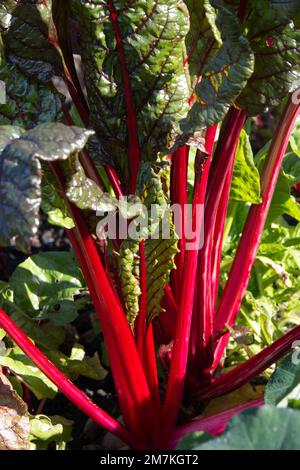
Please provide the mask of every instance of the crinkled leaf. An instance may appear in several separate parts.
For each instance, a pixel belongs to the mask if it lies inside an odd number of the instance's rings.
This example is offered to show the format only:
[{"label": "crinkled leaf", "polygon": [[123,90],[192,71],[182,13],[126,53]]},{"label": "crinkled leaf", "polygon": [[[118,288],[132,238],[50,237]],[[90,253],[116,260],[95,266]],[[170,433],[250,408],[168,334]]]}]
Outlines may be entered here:
[{"label": "crinkled leaf", "polygon": [[[163,163],[159,165],[154,165],[145,161],[140,168],[137,185],[137,190],[142,202],[148,210],[147,214],[143,214],[136,219],[136,223],[145,227],[138,240],[127,240],[122,243],[119,260],[119,270],[123,294],[129,323],[133,326],[139,310],[139,300],[141,293],[139,278],[139,243],[145,235],[145,254],[147,273],[147,317],[149,322],[161,313],[162,309],[160,305],[164,292],[164,288],[169,279],[171,270],[175,267],[174,258],[178,250],[177,246],[178,240],[170,215],[167,196],[168,188],[168,176],[169,168]],[[170,228],[169,238],[163,236],[163,230],[161,224],[167,222]],[[156,209],[153,213],[149,209],[155,205]]]},{"label": "crinkled leaf", "polygon": [[22,0],[22,2],[10,0],[2,0],[0,8],[0,28],[6,53],[12,63],[14,63],[26,74],[34,77],[43,82],[49,82],[54,75],[59,75],[62,71],[62,63],[60,55],[56,48],[51,42],[55,40],[55,30],[52,18],[52,0],[47,0],[42,2],[38,2],[30,0]]},{"label": "crinkled leaf", "polygon": [[62,72],[62,63],[60,55],[50,40],[55,41],[55,35],[51,15],[51,0],[44,2],[21,1],[22,3],[12,0],[4,0],[0,6],[0,79],[5,83],[6,91],[6,99],[4,104],[0,105],[0,124],[9,124],[22,125],[27,128],[31,128],[40,123],[57,121],[62,119],[62,113],[61,109],[64,98],[56,92],[50,82],[54,75]]},{"label": "crinkled leaf", "polygon": [[300,398],[300,369],[299,352],[295,350],[280,361],[278,363],[275,371],[268,381],[265,391],[265,404],[286,406],[290,398]]},{"label": "crinkled leaf", "polygon": [[264,112],[270,105],[275,106],[279,105],[289,92],[296,90],[300,84],[300,70],[299,66],[300,60],[300,31],[297,31],[293,23],[287,18],[285,8],[272,8],[268,0],[262,0],[258,2],[254,0],[251,3],[251,13],[246,22],[245,27],[248,32],[247,36],[255,56],[255,67],[254,72],[249,80],[247,85],[238,100],[238,104],[246,108],[249,115],[255,115]]},{"label": "crinkled leaf", "polygon": [[203,71],[201,79],[195,90],[194,96],[196,101],[189,112],[187,117],[182,123],[182,129],[187,132],[211,125],[218,122],[222,119],[232,103],[234,102],[246,84],[253,71],[254,63],[254,57],[247,40],[242,34],[241,26],[236,14],[225,8],[217,2],[213,2],[218,8],[217,22],[216,23],[222,34],[222,45],[211,60],[206,66]]},{"label": "crinkled leaf", "polygon": [[213,439],[198,433],[194,433],[184,438],[178,446],[177,449],[209,450],[300,450],[298,431],[300,424],[300,412],[295,410],[280,408],[269,406],[262,406],[264,407],[247,410],[233,417],[229,424],[226,432],[219,437]]},{"label": "crinkled leaf", "polygon": [[178,245],[178,240],[174,233],[171,232],[171,238],[166,240],[149,240],[145,242],[145,253],[147,269],[147,315],[148,321],[152,320],[162,312],[163,310],[160,304],[164,294],[164,288],[169,280],[171,270],[175,268],[174,258],[178,252],[177,243]]},{"label": "crinkled leaf", "polygon": [[76,171],[70,179],[68,183],[67,194],[68,198],[73,202],[81,209],[89,209],[102,212],[111,211],[115,210],[117,206],[117,199],[102,191],[100,187],[92,180],[86,177],[84,170],[78,161]]},{"label": "crinkled leaf", "polygon": [[48,319],[53,323],[57,325],[64,325],[69,323],[75,319],[77,315],[77,308],[74,300],[74,296],[79,294],[84,284],[81,272],[76,262],[73,254],[68,252],[48,252],[34,255],[26,260],[17,267],[10,279],[10,286],[14,293],[14,301],[17,308],[26,313],[26,315],[37,320]]},{"label": "crinkled leaf", "polygon": [[58,121],[62,119],[61,106],[62,97],[58,93],[41,83],[31,80],[20,72],[15,65],[3,62],[1,59],[1,43],[0,46],[0,79],[5,83],[6,95],[5,103],[0,105],[0,125],[11,124],[31,128],[41,123]]},{"label": "crinkled leaf", "polygon": [[71,435],[73,422],[61,416],[56,416],[36,415],[31,417],[30,422],[30,440],[34,445],[36,450],[47,450],[50,444],[55,443],[57,451],[65,448],[65,444],[72,439]]},{"label": "crinkled leaf", "polygon": [[[183,66],[184,54],[184,40],[189,28],[188,14],[184,2],[176,0],[159,1],[137,0],[133,4],[124,0],[114,3],[125,56],[126,68],[120,63],[114,26],[110,16],[109,3],[103,0],[90,1],[75,0],[72,5],[80,26],[85,72],[85,79],[91,112],[91,122],[102,144],[104,153],[112,156],[114,161],[120,165],[123,171],[127,173],[128,143],[128,135],[125,100],[130,98],[124,88],[122,74],[128,73],[132,95],[132,103],[137,121],[137,132],[141,153],[145,159],[156,159],[157,152],[172,145],[179,131],[178,121],[186,115],[187,110],[188,88]],[[100,162],[103,155],[99,154]]]},{"label": "crinkled leaf", "polygon": [[92,180],[86,176],[84,170],[78,160],[76,163],[76,171],[69,179],[67,189],[67,195],[69,199],[81,209],[90,209],[99,213],[99,215],[108,212],[114,212],[118,209],[123,218],[129,219],[140,214],[141,210],[141,201],[137,196],[131,195],[122,197],[118,199],[105,192]]},{"label": "crinkled leaf", "polygon": [[57,387],[35,366],[32,363],[18,347],[14,347],[12,350],[8,351],[6,356],[0,356],[0,366],[6,367],[19,377],[22,379],[22,380],[39,400],[45,398],[53,399],[57,392]]},{"label": "crinkled leaf", "polygon": [[138,257],[139,249],[139,241],[133,240],[124,240],[120,248],[119,267],[119,273],[122,291],[126,309],[126,315],[130,325],[133,326],[139,311],[139,300],[141,293],[139,278],[139,261]]},{"label": "crinkled leaf", "polygon": [[231,199],[239,201],[250,202],[255,204],[259,204],[261,200],[260,195],[260,175],[254,163],[253,155],[251,145],[247,133],[243,130],[242,130],[237,150],[230,194]]},{"label": "crinkled leaf", "polygon": [[205,67],[209,62],[221,45],[222,41],[220,32],[216,24],[216,12],[209,0],[186,0],[185,2],[188,8],[190,17],[190,29],[187,35],[186,40],[187,57],[186,60],[190,71],[192,90],[199,80]]},{"label": "crinkled leaf", "polygon": [[280,14],[284,13],[289,19],[293,19],[293,17],[299,13],[300,7],[300,1],[298,0],[269,0],[270,6],[275,9],[277,9]]},{"label": "crinkled leaf", "polygon": [[[92,132],[80,128],[48,123],[39,126],[23,134],[18,138],[10,142],[0,153],[0,222],[1,228],[0,245],[9,245],[13,238],[19,248],[26,249],[32,237],[37,233],[39,222],[39,211],[41,200],[41,165],[40,160],[47,161],[63,160],[82,149]],[[0,127],[0,133],[6,128]]]},{"label": "crinkled leaf", "polygon": [[30,450],[32,447],[29,440],[30,424],[26,405],[13,389],[8,379],[0,371],[0,450]]}]

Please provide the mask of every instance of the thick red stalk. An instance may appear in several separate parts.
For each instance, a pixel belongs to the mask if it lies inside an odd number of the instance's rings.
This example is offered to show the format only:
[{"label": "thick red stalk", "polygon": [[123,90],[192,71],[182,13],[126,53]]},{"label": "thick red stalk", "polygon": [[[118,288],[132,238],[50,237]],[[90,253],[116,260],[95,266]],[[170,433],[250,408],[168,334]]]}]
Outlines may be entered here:
[{"label": "thick red stalk", "polygon": [[144,369],[148,382],[148,383],[153,399],[157,406],[159,406],[159,389],[156,356],[155,350],[152,324],[147,325],[147,270],[145,252],[145,242],[143,239],[140,243],[140,284],[141,292],[139,312],[137,319],[137,326],[136,330],[137,338],[137,347]]},{"label": "thick red stalk", "polygon": [[[199,184],[199,203],[204,205],[205,201],[207,188],[209,175],[210,170],[215,139],[218,126],[216,123],[214,126],[209,126],[206,133],[206,137],[205,148],[208,155],[206,162],[202,164],[202,169],[201,180]],[[199,263],[200,251],[198,257],[198,267],[196,288],[195,295],[194,307],[193,320],[192,318],[193,325],[191,338],[190,353],[190,358],[193,370],[198,369],[195,363],[196,357],[196,353],[198,349],[198,343],[199,339],[197,330],[199,309],[197,301],[200,297],[199,287],[200,267]],[[197,154],[197,159],[201,158],[199,151]],[[204,222],[205,225],[205,219]]]},{"label": "thick red stalk", "polygon": [[159,385],[157,365],[157,361],[155,347],[153,329],[152,323],[149,323],[145,335],[144,361],[145,366],[145,371],[154,404],[155,404],[157,414],[159,420],[160,412],[160,402]]},{"label": "thick red stalk", "polygon": [[238,15],[240,19],[241,23],[243,23],[246,17],[247,9],[248,0],[240,0],[240,3],[238,11]]},{"label": "thick red stalk", "polygon": [[87,396],[80,390],[55,367],[47,358],[16,325],[0,307],[0,325],[4,330],[22,350],[26,355],[59,389],[74,405],[98,424],[114,434],[134,448],[137,446],[137,442],[129,432],[117,421],[89,400]]},{"label": "thick red stalk", "polygon": [[[172,354],[171,363],[163,409],[163,421],[162,440],[159,444],[163,446],[167,445],[172,428],[175,426],[184,389],[189,348],[189,343],[193,309],[197,270],[199,248],[201,235],[201,228],[197,227],[195,238],[195,248],[186,251],[186,257],[183,272],[181,290],[176,326],[176,330]],[[196,229],[197,214],[201,205],[203,204],[203,193],[205,193],[203,179],[203,171],[199,170],[196,175],[193,200],[192,215],[192,229]],[[211,146],[208,150],[211,155],[214,138],[212,130],[209,141]],[[200,158],[204,157],[199,155]]]},{"label": "thick red stalk", "polygon": [[231,392],[254,379],[265,370],[277,361],[288,352],[290,351],[294,341],[300,339],[300,325],[291,330],[286,334],[261,351],[257,354],[228,372],[218,377],[210,384],[206,387],[192,395],[190,399],[201,400],[212,399]]},{"label": "thick red stalk", "polygon": [[136,181],[141,158],[138,137],[138,127],[131,86],[126,59],[122,36],[119,25],[118,16],[118,12],[115,7],[113,0],[108,0],[108,7],[115,34],[117,46],[117,50],[124,90],[124,97],[126,108],[128,135],[128,155],[131,174],[130,185],[130,189],[131,193],[135,193]]},{"label": "thick red stalk", "polygon": [[185,257],[185,238],[186,216],[186,206],[188,202],[187,181],[188,168],[189,146],[184,146],[180,148],[173,154],[171,162],[171,200],[172,204],[178,204],[181,208],[181,234],[178,244],[179,253],[176,256],[174,261],[176,266],[176,270],[173,270],[171,274],[172,285],[174,294],[176,296],[180,290],[181,280]]},{"label": "thick red stalk", "polygon": [[117,174],[114,168],[108,166],[104,166],[105,171],[108,177],[113,189],[115,194],[117,198],[120,198],[124,196],[119,179]]},{"label": "thick red stalk", "polygon": [[143,239],[140,243],[140,286],[141,292],[139,308],[139,313],[136,321],[137,323],[136,333],[137,337],[137,348],[141,359],[143,362],[144,354],[145,343],[146,323],[147,299],[147,272],[145,254],[145,242]]},{"label": "thick red stalk", "polygon": [[[262,203],[258,205],[252,205],[249,212],[226,285],[220,301],[216,316],[215,329],[216,334],[223,329],[226,325],[233,326],[241,304],[243,296],[248,284],[260,241],[261,236],[265,223],[270,205],[276,185],[283,157],[285,153],[295,122],[300,110],[300,105],[293,104],[290,98],[282,115],[274,135],[266,160],[261,182],[261,191]],[[219,341],[215,353],[213,368],[217,367],[228,342],[229,334],[225,334]]]},{"label": "thick red stalk", "polygon": [[[119,387],[118,394],[124,419],[129,418],[129,425],[133,426],[134,431],[138,430],[141,435],[148,431],[145,427],[145,422],[154,427],[156,422],[151,395],[130,328],[119,300],[116,296],[99,257],[95,243],[89,231],[81,212],[65,198],[71,212],[76,228],[77,243],[74,248],[87,283],[101,324],[109,355],[115,382]],[[64,189],[64,182],[58,164],[50,164],[61,187],[63,196],[65,196]]]},{"label": "thick red stalk", "polygon": [[[212,254],[212,258],[211,279],[212,287],[211,285],[212,293],[212,311],[215,311],[218,292],[219,283],[223,244],[224,230],[228,208],[230,191],[234,165],[238,144],[238,139],[233,153],[232,163],[227,175],[223,189],[220,204],[217,212],[213,239],[213,243],[214,249]],[[241,116],[240,127],[244,121],[245,116]]]},{"label": "thick red stalk", "polygon": [[[208,363],[211,363],[213,352],[213,328],[214,304],[216,289],[212,275],[215,259],[220,259],[220,253],[216,251],[216,247],[214,244],[214,236],[217,231],[221,232],[219,236],[222,241],[223,233],[223,224],[225,220],[227,209],[231,182],[238,140],[245,121],[246,115],[244,111],[231,108],[229,114],[221,131],[220,139],[217,146],[212,165],[212,171],[209,177],[209,184],[207,197],[205,207],[205,220],[204,245],[202,249],[199,253],[199,261],[198,296],[196,300],[196,317],[198,321],[197,331],[198,339],[196,354],[196,359],[202,375],[205,371]],[[224,212],[219,220],[217,216],[221,206]],[[217,245],[220,251],[222,248],[222,242]],[[220,222],[220,226],[216,225]]]},{"label": "thick red stalk", "polygon": [[233,416],[246,410],[251,408],[258,407],[264,404],[264,399],[262,397],[247,402],[229,409],[223,411],[214,415],[197,419],[197,418],[191,422],[176,428],[173,434],[171,439],[170,448],[175,448],[177,444],[182,438],[188,434],[202,431],[213,435],[217,435],[222,434],[225,430],[228,423]]}]

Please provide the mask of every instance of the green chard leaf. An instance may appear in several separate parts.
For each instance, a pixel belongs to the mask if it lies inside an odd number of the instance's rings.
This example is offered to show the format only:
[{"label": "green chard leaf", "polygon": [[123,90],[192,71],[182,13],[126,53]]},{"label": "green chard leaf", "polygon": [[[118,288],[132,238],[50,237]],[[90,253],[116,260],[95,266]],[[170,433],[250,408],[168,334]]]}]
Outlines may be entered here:
[{"label": "green chard leaf", "polygon": [[[258,1],[252,0],[250,3],[250,13],[245,24],[245,30],[248,32],[247,37],[255,56],[255,67],[254,72],[245,88],[237,101],[238,105],[245,107],[249,115],[255,115],[263,112],[270,106],[278,106],[288,94],[298,88],[300,84],[300,34],[283,5],[280,9],[278,2],[270,2],[267,0]],[[276,8],[274,3],[277,3]]]},{"label": "green chard leaf", "polygon": [[201,78],[203,70],[207,64],[212,58],[221,45],[222,41],[220,32],[216,24],[216,11],[212,6],[210,0],[186,0],[185,2],[188,8],[190,17],[190,29],[186,38],[186,48],[187,56],[185,61],[188,65],[191,79],[191,83],[192,91]]},{"label": "green chard leaf", "polygon": [[[295,153],[289,152],[284,156],[282,165],[268,214],[267,225],[268,226],[278,218],[284,214],[288,215],[298,221],[300,221],[300,206],[292,194],[291,196],[291,190],[294,184],[300,180],[300,159]],[[264,162],[269,148],[270,143],[268,143],[255,157],[260,172],[262,171]]]},{"label": "green chard leaf", "polygon": [[[76,0],[72,2],[74,12],[80,26],[86,84],[91,113],[91,122],[97,133],[103,147],[97,157],[101,161],[104,154],[112,155],[114,163],[122,168],[123,172],[127,173],[128,143],[128,133],[127,122],[132,116],[126,117],[126,99],[130,99],[136,118],[140,150],[144,159],[155,160],[158,152],[171,147],[180,131],[178,122],[186,115],[188,107],[188,85],[183,66],[184,54],[184,42],[189,26],[188,13],[183,2],[177,0],[159,1],[138,0],[133,4],[124,0],[114,4],[125,57],[126,67],[120,63],[115,32],[115,25],[111,18],[109,3],[103,0],[89,1]],[[123,80],[124,74],[130,78],[131,98],[125,90]]]},{"label": "green chard leaf", "polygon": [[287,406],[290,399],[300,399],[300,368],[299,351],[296,350],[289,354],[285,358],[278,362],[275,371],[268,381],[265,391],[265,403],[271,405]]},{"label": "green chard leaf", "polygon": [[280,14],[284,13],[289,19],[293,19],[299,12],[300,8],[300,1],[298,0],[269,0],[270,6],[280,12]]},{"label": "green chard leaf", "polygon": [[6,367],[16,375],[23,381],[39,400],[45,398],[53,399],[54,398],[58,390],[56,386],[35,366],[32,363],[18,347],[15,347],[6,351],[6,355],[0,355],[0,366]]},{"label": "green chard leaf", "polygon": [[73,422],[61,416],[48,416],[40,414],[30,417],[30,441],[36,450],[48,450],[49,444],[55,443],[56,450],[65,450],[65,445],[72,439],[71,435]]},{"label": "green chard leaf", "polygon": [[40,2],[25,0],[21,3],[14,0],[3,0],[0,7],[0,79],[5,83],[6,93],[6,102],[0,106],[0,124],[13,124],[22,125],[27,128],[31,128],[40,123],[58,121],[62,118],[61,108],[63,97],[56,92],[51,83],[53,77],[62,74],[63,69],[62,60],[60,54],[54,45],[56,41],[56,32],[52,18],[51,9],[52,4],[51,0]]},{"label": "green chard leaf", "polygon": [[17,309],[26,313],[27,317],[37,320],[49,320],[55,325],[65,325],[73,321],[77,315],[77,307],[73,297],[80,293],[84,285],[82,274],[77,264],[73,254],[68,252],[49,252],[31,256],[17,267],[10,279],[10,287],[13,292],[15,305]]},{"label": "green chard leaf", "polygon": [[103,367],[100,362],[99,358],[98,353],[95,353],[93,357],[86,356],[83,346],[79,344],[74,344],[71,353],[69,357],[62,353],[58,351],[51,351],[47,352],[47,356],[69,379],[73,381],[77,380],[79,376],[84,376],[96,380],[102,380],[107,376],[107,371]]},{"label": "green chard leaf", "polygon": [[42,162],[42,173],[43,177],[42,184],[42,195],[41,208],[44,213],[47,214],[49,223],[63,228],[70,229],[74,227],[74,223],[68,207],[67,205],[61,196],[57,182],[57,181],[54,175],[47,164]]},{"label": "green chard leaf", "polygon": [[250,202],[258,205],[261,201],[260,194],[260,176],[258,170],[255,165],[251,146],[249,138],[246,132],[242,130],[239,142],[236,156],[231,188],[230,199],[238,201]]},{"label": "green chard leaf", "polygon": [[52,6],[52,0],[47,0],[42,2],[38,2],[30,0],[22,0],[22,2],[15,0],[2,0],[0,8],[0,25],[3,41],[7,55],[14,64],[17,64],[18,68],[27,75],[32,76],[45,83],[49,82],[54,75],[60,75],[62,72],[62,62],[59,53],[52,43],[56,38],[56,34],[51,12]]},{"label": "green chard leaf", "polygon": [[[211,2],[217,9],[216,25],[221,32],[222,40],[222,44],[210,60],[203,69],[199,83],[196,85],[194,94],[195,102],[188,114],[186,119],[182,121],[181,127],[184,132],[196,131],[200,128],[219,122],[244,88],[254,69],[254,56],[249,45],[248,41],[242,34],[242,29],[239,21],[235,13],[226,8],[218,2]],[[199,56],[199,63],[201,59]]]},{"label": "green chard leaf", "polygon": [[176,449],[210,450],[299,450],[300,446],[298,436],[298,431],[300,423],[300,412],[295,410],[280,408],[269,406],[264,406],[259,408],[249,409],[233,417],[228,426],[226,432],[219,437],[213,438],[202,433],[194,433],[184,438]]},{"label": "green chard leaf", "polygon": [[[177,245],[178,239],[172,222],[168,204],[167,192],[168,166],[163,163],[155,165],[144,161],[140,168],[137,185],[137,190],[143,204],[148,208],[148,212],[139,216],[134,222],[144,228],[145,232],[141,232],[141,238],[137,240],[127,240],[122,243],[119,260],[119,269],[121,284],[127,312],[128,320],[132,327],[139,311],[139,298],[141,294],[139,279],[139,244],[145,233],[145,253],[147,273],[147,317],[150,322],[162,312],[161,302],[164,292],[164,288],[169,279],[171,270],[175,268],[174,258],[178,251]],[[162,221],[170,228],[169,237],[163,237]],[[149,209],[155,205],[154,213]]]},{"label": "green chard leaf", "polygon": [[59,160],[64,160],[80,151],[85,145],[92,132],[82,129],[61,124],[48,123],[39,126],[27,132],[22,132],[14,127],[0,127],[0,134],[4,131],[7,136],[10,131],[11,135],[6,146],[4,141],[0,153],[0,222],[1,228],[0,245],[9,245],[13,239],[20,249],[26,250],[30,244],[31,239],[37,232],[39,224],[39,212],[41,201],[41,161],[49,162]]}]

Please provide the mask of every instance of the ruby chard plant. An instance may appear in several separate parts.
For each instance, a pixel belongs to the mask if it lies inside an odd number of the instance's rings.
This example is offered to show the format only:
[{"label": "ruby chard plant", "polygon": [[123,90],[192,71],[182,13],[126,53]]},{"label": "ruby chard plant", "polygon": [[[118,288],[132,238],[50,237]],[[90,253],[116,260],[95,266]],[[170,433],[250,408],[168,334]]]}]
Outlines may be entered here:
[{"label": "ruby chard plant", "polygon": [[[299,1],[254,0],[228,1],[199,0],[138,1],[66,0],[3,0],[0,5],[0,77],[7,97],[0,108],[0,245],[14,247],[28,256],[0,285],[0,321],[4,350],[0,357],[3,373],[12,377],[39,400],[53,399],[58,389],[82,412],[133,449],[160,449],[174,447],[181,437],[193,431],[221,432],[229,418],[242,410],[263,404],[262,391],[213,413],[207,411],[215,400],[255,381],[267,382],[271,366],[289,352],[295,340],[300,339],[298,281],[299,274],[300,208],[290,190],[300,181],[299,109],[300,63]],[[73,345],[72,353],[66,354],[64,335],[84,308],[89,309],[99,322],[119,404],[121,420],[95,405],[74,383],[81,374],[99,381],[105,372],[98,359],[86,356],[83,346]],[[52,252],[29,255],[38,231],[41,210],[51,224],[65,229],[73,252]],[[253,117],[270,112],[276,121],[271,139],[255,156],[251,145]],[[48,388],[42,392],[23,369],[31,366]],[[257,419],[266,420],[263,407]],[[170,236],[163,236],[166,220]],[[115,233],[106,230],[114,222]],[[120,228],[126,229],[126,237],[120,236]],[[177,215],[169,209],[176,205]]]}]

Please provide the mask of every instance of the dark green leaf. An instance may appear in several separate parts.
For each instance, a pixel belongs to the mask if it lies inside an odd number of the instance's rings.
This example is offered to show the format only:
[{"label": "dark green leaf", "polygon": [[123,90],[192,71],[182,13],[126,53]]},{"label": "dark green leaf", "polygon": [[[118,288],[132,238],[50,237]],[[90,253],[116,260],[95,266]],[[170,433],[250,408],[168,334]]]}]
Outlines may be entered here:
[{"label": "dark green leaf", "polygon": [[53,323],[57,325],[64,325],[69,323],[75,319],[77,315],[76,303],[74,301],[74,296],[79,294],[84,284],[81,272],[72,254],[68,252],[50,252],[32,256],[18,266],[11,277],[10,282],[10,286],[14,294],[14,302],[17,308],[26,313],[26,315],[37,320],[48,319]]},{"label": "dark green leaf", "polygon": [[187,60],[191,78],[191,85],[193,90],[199,80],[205,67],[210,61],[222,43],[221,35],[216,23],[216,12],[209,0],[186,0],[185,2],[188,8],[190,16],[190,29],[186,38]]},{"label": "dark green leaf", "polygon": [[279,105],[289,92],[293,91],[299,87],[300,83],[300,71],[299,67],[300,59],[300,32],[296,30],[294,24],[286,17],[285,9],[272,8],[268,0],[262,0],[258,2],[254,0],[251,3],[251,13],[246,23],[245,27],[248,32],[247,37],[255,56],[255,67],[254,72],[249,80],[247,85],[238,100],[238,104],[246,108],[248,114],[255,115],[264,112],[270,105],[275,106]]},{"label": "dark green leaf", "polygon": [[[1,228],[0,245],[9,245],[13,238],[19,248],[26,249],[30,243],[31,238],[37,233],[39,222],[39,211],[41,200],[41,161],[48,161],[63,160],[76,153],[83,148],[92,132],[80,128],[48,123],[41,125],[23,134],[5,146],[0,154],[0,222]],[[6,127],[0,127],[0,132],[5,131]]]},{"label": "dark green leaf", "polygon": [[[137,131],[141,153],[144,159],[156,159],[157,152],[171,146],[179,132],[178,121],[184,117],[187,111],[188,87],[183,67],[184,53],[184,40],[189,28],[188,14],[184,2],[176,0],[160,1],[138,0],[133,4],[124,0],[115,4],[132,94],[132,101],[137,119]],[[91,112],[91,122],[97,132],[105,154],[112,155],[115,162],[127,173],[128,143],[128,136],[124,87],[122,75],[122,68],[119,63],[114,26],[110,18],[109,5],[106,0],[88,1],[75,0],[72,4],[80,26],[85,70],[85,79]],[[99,155],[100,161],[103,155]]]},{"label": "dark green leaf", "polygon": [[300,445],[298,435],[300,423],[300,412],[295,410],[281,408],[281,409],[269,406],[247,410],[233,417],[229,424],[226,432],[218,438],[212,439],[207,439],[203,443],[203,435],[199,436],[192,434],[183,439],[177,448],[180,449],[205,450],[300,450]]},{"label": "dark green leaf", "polygon": [[281,404],[288,404],[289,397],[294,399],[300,397],[300,368],[299,351],[296,350],[289,354],[277,364],[275,371],[269,380],[265,390],[265,404],[276,405],[281,402]]},{"label": "dark green leaf", "polygon": [[59,75],[62,71],[62,62],[58,51],[52,43],[56,39],[54,26],[51,13],[52,4],[52,0],[46,0],[42,2],[38,2],[30,0],[23,0],[20,2],[17,0],[2,0],[0,8],[0,31],[2,31],[2,36],[6,54],[10,61],[18,66],[19,69],[27,75],[37,78],[41,82],[49,82],[54,75]]},{"label": "dark green leaf", "polygon": [[215,54],[210,63],[207,64],[203,71],[201,80],[195,89],[194,97],[196,101],[189,112],[187,118],[182,124],[182,129],[187,132],[195,131],[202,127],[216,123],[222,119],[232,103],[234,102],[246,84],[253,71],[254,65],[254,57],[249,45],[248,40],[242,35],[242,31],[240,23],[235,13],[225,8],[217,2],[212,3],[218,7],[218,13],[216,23],[222,35],[222,45]]}]

